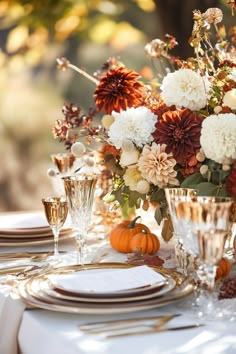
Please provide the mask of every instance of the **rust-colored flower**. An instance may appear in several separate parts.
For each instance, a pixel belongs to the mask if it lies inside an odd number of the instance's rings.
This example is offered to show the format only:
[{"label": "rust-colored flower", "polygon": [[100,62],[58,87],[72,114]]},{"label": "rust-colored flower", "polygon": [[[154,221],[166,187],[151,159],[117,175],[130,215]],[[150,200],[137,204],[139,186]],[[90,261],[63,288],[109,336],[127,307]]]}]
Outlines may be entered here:
[{"label": "rust-colored flower", "polygon": [[156,129],[153,135],[156,142],[160,144],[166,144],[167,146],[166,150],[168,153],[172,152],[174,159],[184,167],[191,157],[196,155],[196,151],[200,148],[200,139],[201,125],[203,118],[202,116],[197,116],[195,113],[188,109],[184,109],[182,110],[168,111],[163,114],[156,124]]},{"label": "rust-colored flower", "polygon": [[139,107],[142,103],[142,97],[144,90],[144,85],[137,81],[140,76],[139,74],[132,70],[127,69],[123,67],[119,67],[111,70],[103,75],[94,94],[96,104],[99,110],[103,110],[109,114],[113,111],[120,112],[120,110],[125,110],[129,107]]},{"label": "rust-colored flower", "polygon": [[234,198],[236,198],[236,168],[233,168],[227,178],[226,183],[226,189],[229,194]]}]

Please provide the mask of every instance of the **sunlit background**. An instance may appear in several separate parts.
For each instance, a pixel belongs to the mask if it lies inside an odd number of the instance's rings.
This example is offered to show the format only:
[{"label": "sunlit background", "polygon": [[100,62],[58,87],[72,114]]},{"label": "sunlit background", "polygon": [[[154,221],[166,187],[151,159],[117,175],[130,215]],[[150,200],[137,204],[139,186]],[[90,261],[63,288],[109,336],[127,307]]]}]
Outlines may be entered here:
[{"label": "sunlit background", "polygon": [[111,56],[119,57],[130,68],[140,71],[146,66],[151,65],[144,53],[144,47],[147,42],[155,38],[163,38],[165,32],[175,36],[179,44],[175,55],[188,56],[193,52],[187,42],[192,30],[192,10],[197,8],[203,11],[210,7],[220,6],[224,12],[225,20],[235,24],[226,0],[125,0],[5,0],[0,0],[0,148],[1,155],[0,172],[0,211],[17,210],[33,210],[41,208],[41,198],[52,192],[51,180],[47,176],[47,169],[52,166],[50,154],[64,151],[64,146],[54,139],[51,132],[55,121],[62,117],[61,109],[64,102],[72,102],[87,109],[93,106],[94,84],[71,71],[61,72],[56,69],[56,57],[65,56],[72,63],[84,68],[91,74],[100,69],[103,63]]}]

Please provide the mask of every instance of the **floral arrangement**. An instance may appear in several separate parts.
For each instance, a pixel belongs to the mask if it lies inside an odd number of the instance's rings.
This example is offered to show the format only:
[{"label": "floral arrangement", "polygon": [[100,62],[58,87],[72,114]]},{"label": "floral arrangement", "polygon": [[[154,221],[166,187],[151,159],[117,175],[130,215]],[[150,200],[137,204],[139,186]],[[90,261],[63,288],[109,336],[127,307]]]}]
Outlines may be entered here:
[{"label": "floral arrangement", "polygon": [[[103,143],[102,154],[105,165],[113,172],[113,189],[107,199],[123,206],[148,208],[151,202],[157,206],[155,216],[158,222],[165,216],[166,206],[164,188],[178,186],[198,189],[201,195],[236,196],[236,27],[230,28],[228,33],[224,26],[218,26],[223,17],[222,12],[219,8],[209,8],[204,14],[197,10],[193,11],[193,30],[189,41],[195,56],[184,60],[171,55],[171,50],[177,45],[176,38],[167,34],[163,40],[156,39],[146,45],[145,52],[152,62],[158,61],[165,65],[165,76],[155,72],[152,79],[148,80],[144,72],[143,76],[128,68],[122,63],[111,57],[93,77],[72,64],[65,58],[58,58],[58,67],[63,70],[71,68],[93,81],[96,86],[94,93],[96,108],[85,114],[76,105],[64,105],[63,109],[64,119],[57,120],[53,130],[53,135],[65,143],[66,147],[79,156],[84,153],[85,147],[80,141],[81,137],[85,137],[88,144],[94,139]],[[94,125],[94,117],[100,112],[105,112],[100,125]],[[230,6],[235,9],[235,1],[228,1]]]}]

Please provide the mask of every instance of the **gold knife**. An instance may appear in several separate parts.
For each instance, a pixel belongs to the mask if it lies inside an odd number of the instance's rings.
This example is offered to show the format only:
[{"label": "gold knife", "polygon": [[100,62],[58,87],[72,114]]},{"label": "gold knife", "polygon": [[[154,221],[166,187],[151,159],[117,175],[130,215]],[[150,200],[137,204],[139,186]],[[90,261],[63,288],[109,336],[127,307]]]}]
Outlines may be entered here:
[{"label": "gold knife", "polygon": [[131,336],[138,335],[150,334],[155,333],[159,333],[167,331],[174,331],[190,329],[198,328],[204,326],[204,324],[191,324],[193,325],[189,325],[174,327],[159,327],[147,330],[140,331],[134,332],[129,332],[114,334],[105,335],[105,338],[114,338]]},{"label": "gold knife", "polygon": [[116,320],[112,321],[100,322],[95,322],[82,325],[78,326],[81,331],[93,331],[108,327],[109,328],[114,326],[131,325],[144,322],[147,321],[166,321],[165,323],[176,317],[180,316],[180,314],[172,314],[168,315],[164,315],[156,316],[127,319]]}]

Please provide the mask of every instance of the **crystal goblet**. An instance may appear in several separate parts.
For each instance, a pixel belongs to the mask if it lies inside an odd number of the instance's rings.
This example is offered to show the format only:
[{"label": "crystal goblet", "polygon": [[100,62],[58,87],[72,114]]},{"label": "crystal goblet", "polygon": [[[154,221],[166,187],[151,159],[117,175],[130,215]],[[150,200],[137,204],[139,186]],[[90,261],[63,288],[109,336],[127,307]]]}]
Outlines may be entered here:
[{"label": "crystal goblet", "polygon": [[[189,244],[190,251],[193,252],[199,256],[199,264],[197,272],[199,278],[201,282],[200,292],[198,296],[197,303],[199,307],[198,315],[200,316],[223,317],[222,311],[217,311],[217,303],[214,298],[213,294],[217,265],[220,261],[223,255],[225,242],[229,231],[232,202],[231,198],[215,197],[195,197],[191,200],[185,201],[180,201],[175,204],[175,209],[176,215],[184,231],[192,241]],[[207,286],[206,291],[203,287],[204,283]]]},{"label": "crystal goblet", "polygon": [[84,264],[84,254],[86,242],[87,230],[90,223],[91,217],[94,198],[94,194],[96,186],[97,179],[97,175],[91,174],[80,174],[76,175],[63,177],[62,178],[64,182],[65,191],[68,203],[69,208],[69,212],[73,228],[76,230],[77,257],[78,264]]},{"label": "crystal goblet", "polygon": [[183,188],[165,188],[165,195],[168,206],[169,213],[172,221],[174,233],[173,231],[173,237],[175,250],[176,264],[177,270],[186,275],[192,271],[194,267],[194,257],[186,251],[183,245],[182,235],[181,234],[181,230],[179,230],[179,225],[176,219],[174,209],[172,205],[172,200],[176,199],[181,198],[187,199],[197,195],[198,191],[197,189]]},{"label": "crystal goblet", "polygon": [[42,199],[42,201],[44,208],[46,218],[52,230],[54,237],[54,254],[52,258],[54,260],[58,260],[59,258],[58,245],[60,230],[61,228],[64,224],[66,220],[68,212],[68,205],[66,200],[65,197],[47,197]]}]

